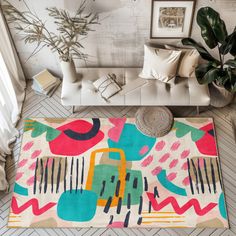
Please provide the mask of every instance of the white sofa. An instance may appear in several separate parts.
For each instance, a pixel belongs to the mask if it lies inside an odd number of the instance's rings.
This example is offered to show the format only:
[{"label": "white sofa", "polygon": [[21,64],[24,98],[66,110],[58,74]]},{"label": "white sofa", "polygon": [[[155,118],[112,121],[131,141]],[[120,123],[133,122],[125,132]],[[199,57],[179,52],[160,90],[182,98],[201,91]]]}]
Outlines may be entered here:
[{"label": "white sofa", "polygon": [[142,68],[83,68],[79,70],[78,81],[72,83],[63,79],[61,100],[63,105],[76,107],[89,106],[198,106],[208,106],[210,103],[210,97],[208,87],[207,85],[200,85],[197,81],[195,77],[189,78],[176,78],[170,85],[156,80],[150,80],[144,85],[126,94],[122,95],[119,93],[113,96],[107,101],[101,98],[100,94],[93,91],[93,89],[89,89],[89,84],[92,85],[92,82],[109,73],[114,73],[117,77],[119,84],[124,85],[136,80]]}]

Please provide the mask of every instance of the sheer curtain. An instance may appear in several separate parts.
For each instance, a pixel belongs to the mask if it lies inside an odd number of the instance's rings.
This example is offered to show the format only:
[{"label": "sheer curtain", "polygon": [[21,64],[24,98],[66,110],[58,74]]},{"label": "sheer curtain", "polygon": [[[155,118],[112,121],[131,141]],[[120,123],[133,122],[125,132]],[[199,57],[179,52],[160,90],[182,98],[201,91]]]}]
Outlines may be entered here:
[{"label": "sheer curtain", "polygon": [[15,139],[18,134],[18,132],[15,126],[20,116],[21,109],[25,94],[25,85],[26,87],[25,79],[18,57],[10,36],[4,17],[0,7],[0,191],[8,189],[8,184],[6,179],[5,168],[6,157],[11,154],[11,150],[9,146]]}]

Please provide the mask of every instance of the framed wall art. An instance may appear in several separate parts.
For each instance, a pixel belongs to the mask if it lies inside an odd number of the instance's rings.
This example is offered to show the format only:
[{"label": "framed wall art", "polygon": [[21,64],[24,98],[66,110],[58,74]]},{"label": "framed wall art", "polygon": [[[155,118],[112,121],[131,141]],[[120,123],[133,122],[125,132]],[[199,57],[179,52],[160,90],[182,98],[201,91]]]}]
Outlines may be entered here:
[{"label": "framed wall art", "polygon": [[152,0],[151,24],[150,34],[150,38],[154,39],[157,38],[179,38],[190,37],[193,19],[195,7],[195,0],[183,0],[185,1],[177,0],[170,1],[166,0]]}]

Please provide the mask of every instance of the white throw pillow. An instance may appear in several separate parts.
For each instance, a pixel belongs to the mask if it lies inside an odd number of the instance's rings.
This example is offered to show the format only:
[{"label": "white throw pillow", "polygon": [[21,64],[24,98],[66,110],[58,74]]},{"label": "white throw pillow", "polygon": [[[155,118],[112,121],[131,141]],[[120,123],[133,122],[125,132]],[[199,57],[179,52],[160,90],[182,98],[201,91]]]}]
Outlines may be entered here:
[{"label": "white throw pillow", "polygon": [[167,82],[174,78],[175,78],[180,56],[181,56],[181,51],[177,50],[171,50],[156,48],[150,47],[146,45],[144,45],[144,62],[143,69],[140,75],[138,75],[142,78],[147,79],[157,79],[163,82]]},{"label": "white throw pillow", "polygon": [[113,74],[109,74],[107,75],[102,77],[95,81],[93,84],[96,89],[101,95],[101,97],[105,99],[106,100],[113,96],[121,90],[121,88],[117,82],[114,80],[116,80],[116,76]]},{"label": "white throw pillow", "polygon": [[196,68],[199,62],[200,55],[196,49],[180,48],[175,47],[170,45],[165,45],[166,49],[173,50],[178,50],[182,52],[180,59],[180,63],[178,68],[177,75],[181,77],[193,77],[195,72],[195,68]]}]

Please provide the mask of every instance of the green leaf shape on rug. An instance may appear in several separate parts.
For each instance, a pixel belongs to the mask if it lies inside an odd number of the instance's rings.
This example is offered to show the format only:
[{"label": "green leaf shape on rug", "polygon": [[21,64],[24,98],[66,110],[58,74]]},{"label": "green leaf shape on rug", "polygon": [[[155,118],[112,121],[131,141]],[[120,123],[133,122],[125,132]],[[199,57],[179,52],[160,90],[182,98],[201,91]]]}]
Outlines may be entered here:
[{"label": "green leaf shape on rug", "polygon": [[205,135],[205,131],[203,131],[188,125],[181,122],[175,121],[174,126],[173,128],[176,129],[176,136],[177,138],[181,138],[188,134],[190,131],[191,133],[191,137],[193,142],[197,142],[199,140]]},{"label": "green leaf shape on rug", "polygon": [[61,131],[55,129],[48,126],[47,131],[46,137],[46,141],[50,142],[51,141],[57,138],[61,133]]},{"label": "green leaf shape on rug", "polygon": [[32,128],[31,138],[35,138],[41,135],[46,132],[46,141],[49,142],[57,138],[61,133],[62,132],[58,130],[46,125],[36,121],[32,120],[29,120],[31,121],[26,123],[28,124],[25,124]]}]

